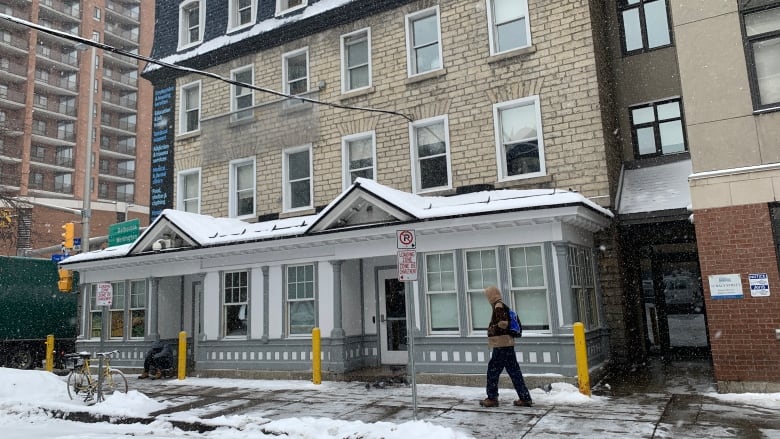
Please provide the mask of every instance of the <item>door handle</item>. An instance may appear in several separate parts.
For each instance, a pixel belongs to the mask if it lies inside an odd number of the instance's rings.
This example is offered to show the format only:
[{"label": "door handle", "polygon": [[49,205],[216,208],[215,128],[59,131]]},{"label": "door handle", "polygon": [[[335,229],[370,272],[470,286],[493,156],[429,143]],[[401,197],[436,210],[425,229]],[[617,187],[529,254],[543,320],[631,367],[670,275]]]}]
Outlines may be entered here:
[{"label": "door handle", "polygon": [[386,315],[382,314],[380,316],[380,322],[385,322],[386,320],[385,316]]}]

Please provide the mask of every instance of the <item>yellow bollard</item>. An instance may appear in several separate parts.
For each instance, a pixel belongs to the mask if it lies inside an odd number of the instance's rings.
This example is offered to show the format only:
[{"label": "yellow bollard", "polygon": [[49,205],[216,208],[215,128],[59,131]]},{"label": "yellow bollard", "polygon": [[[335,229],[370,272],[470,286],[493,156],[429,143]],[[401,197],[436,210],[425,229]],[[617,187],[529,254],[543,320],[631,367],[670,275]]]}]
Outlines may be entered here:
[{"label": "yellow bollard", "polygon": [[54,359],[53,361],[54,345],[54,335],[47,335],[45,344],[46,348],[45,359],[46,364],[45,365],[45,370],[49,372],[53,372]]},{"label": "yellow bollard", "polygon": [[178,344],[178,366],[177,364],[178,377],[177,375],[178,380],[183,380],[186,376],[186,354],[187,350],[186,333],[184,330],[179,333]]},{"label": "yellow bollard", "polygon": [[579,392],[585,395],[591,396],[591,392],[589,380],[589,372],[586,346],[584,329],[584,325],[580,322],[576,322],[573,326],[574,344],[578,376]]},{"label": "yellow bollard", "polygon": [[313,376],[312,380],[314,384],[321,384],[321,336],[319,328],[315,327],[312,331],[312,366]]}]

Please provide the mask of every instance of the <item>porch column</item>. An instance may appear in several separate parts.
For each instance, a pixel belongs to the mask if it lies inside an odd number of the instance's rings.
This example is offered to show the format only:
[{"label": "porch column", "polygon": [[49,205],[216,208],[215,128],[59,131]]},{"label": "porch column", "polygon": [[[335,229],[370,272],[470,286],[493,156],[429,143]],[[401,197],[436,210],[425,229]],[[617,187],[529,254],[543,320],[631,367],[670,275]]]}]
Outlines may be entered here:
[{"label": "porch column", "polygon": [[150,336],[152,340],[156,341],[160,339],[158,317],[159,319],[159,278],[150,278],[150,297],[149,308]]},{"label": "porch column", "polygon": [[331,338],[343,338],[346,336],[342,326],[342,300],[341,273],[342,261],[340,260],[329,261],[333,269],[333,295],[334,317],[334,326],[331,334]]},{"label": "porch column", "polygon": [[[554,253],[559,271],[559,277],[557,280],[560,290],[560,295],[562,314],[562,319],[557,328],[561,333],[568,334],[573,334],[573,324],[577,316],[575,299],[573,294],[569,277],[568,256],[568,244],[561,242],[553,243]],[[555,334],[555,327],[552,332]]]},{"label": "porch column", "polygon": [[261,268],[263,279],[263,330],[262,343],[269,343],[269,314],[269,301],[270,303],[269,294],[269,287],[270,283],[269,278],[269,266],[262,266]]}]

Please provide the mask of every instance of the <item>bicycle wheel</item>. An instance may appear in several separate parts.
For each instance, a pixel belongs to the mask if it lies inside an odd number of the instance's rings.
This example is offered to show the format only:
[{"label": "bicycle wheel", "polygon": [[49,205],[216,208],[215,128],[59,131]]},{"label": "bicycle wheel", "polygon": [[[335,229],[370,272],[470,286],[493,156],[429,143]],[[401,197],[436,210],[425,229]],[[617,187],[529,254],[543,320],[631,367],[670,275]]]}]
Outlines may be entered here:
[{"label": "bicycle wheel", "polygon": [[125,375],[120,370],[114,369],[110,369],[104,380],[102,384],[102,391],[104,395],[109,395],[115,392],[127,393],[128,389],[128,384]]},{"label": "bicycle wheel", "polygon": [[81,371],[76,370],[72,370],[68,376],[67,383],[68,394],[71,399],[75,399],[76,396],[85,397],[90,389],[90,378]]}]

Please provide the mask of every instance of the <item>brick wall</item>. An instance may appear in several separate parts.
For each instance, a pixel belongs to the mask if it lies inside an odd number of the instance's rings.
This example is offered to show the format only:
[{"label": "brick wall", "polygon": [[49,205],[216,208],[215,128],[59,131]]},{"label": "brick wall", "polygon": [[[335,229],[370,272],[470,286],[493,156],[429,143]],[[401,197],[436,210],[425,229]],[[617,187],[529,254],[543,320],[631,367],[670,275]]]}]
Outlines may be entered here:
[{"label": "brick wall", "polygon": [[[716,381],[764,382],[780,381],[780,342],[775,337],[775,329],[780,327],[780,278],[768,207],[766,203],[714,209],[697,210],[694,214],[710,339]],[[711,300],[708,274],[741,274],[744,299]],[[748,273],[768,273],[770,292],[770,297],[751,297],[748,279]]]}]

